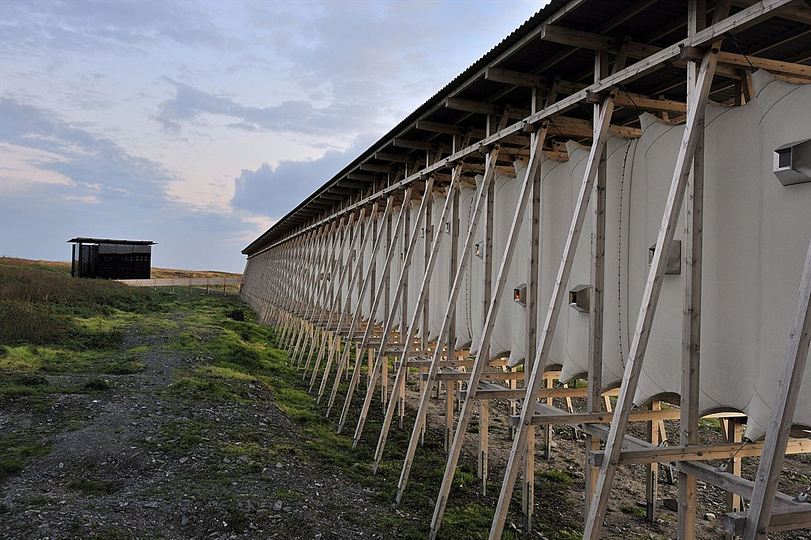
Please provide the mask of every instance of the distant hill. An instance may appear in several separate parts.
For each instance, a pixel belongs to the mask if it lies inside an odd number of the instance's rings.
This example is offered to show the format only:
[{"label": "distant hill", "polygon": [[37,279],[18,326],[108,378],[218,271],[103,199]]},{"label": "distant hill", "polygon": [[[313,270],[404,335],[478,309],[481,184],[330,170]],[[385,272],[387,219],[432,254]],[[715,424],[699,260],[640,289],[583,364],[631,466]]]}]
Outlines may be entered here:
[{"label": "distant hill", "polygon": [[[9,257],[0,257],[0,266],[9,266],[33,268],[64,273],[70,273],[70,262],[64,261],[35,260]],[[242,274],[217,271],[191,270],[156,268],[152,267],[152,278],[194,278],[217,277],[238,277]]]}]

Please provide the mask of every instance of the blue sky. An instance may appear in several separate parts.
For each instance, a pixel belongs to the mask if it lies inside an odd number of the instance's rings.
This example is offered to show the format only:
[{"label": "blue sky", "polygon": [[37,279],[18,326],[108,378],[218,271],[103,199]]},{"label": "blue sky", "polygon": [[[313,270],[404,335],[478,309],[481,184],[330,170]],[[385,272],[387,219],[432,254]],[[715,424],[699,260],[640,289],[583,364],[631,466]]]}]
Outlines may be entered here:
[{"label": "blue sky", "polygon": [[463,2],[403,1],[222,2],[120,1],[1,1],[0,6],[0,255],[64,260],[70,257],[66,240],[74,235],[155,239],[155,266],[242,271],[241,248],[546,3],[541,0]]}]

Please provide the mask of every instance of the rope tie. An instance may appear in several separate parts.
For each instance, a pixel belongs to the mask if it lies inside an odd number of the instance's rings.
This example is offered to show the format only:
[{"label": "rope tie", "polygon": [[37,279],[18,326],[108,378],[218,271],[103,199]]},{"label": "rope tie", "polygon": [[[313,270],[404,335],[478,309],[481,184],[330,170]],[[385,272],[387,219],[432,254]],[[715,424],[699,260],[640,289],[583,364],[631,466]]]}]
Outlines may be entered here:
[{"label": "rope tie", "polygon": [[728,472],[729,467],[732,463],[735,458],[743,449],[746,445],[752,442],[748,438],[744,438],[744,439],[741,445],[735,452],[731,457],[724,461],[716,470],[723,473]]}]

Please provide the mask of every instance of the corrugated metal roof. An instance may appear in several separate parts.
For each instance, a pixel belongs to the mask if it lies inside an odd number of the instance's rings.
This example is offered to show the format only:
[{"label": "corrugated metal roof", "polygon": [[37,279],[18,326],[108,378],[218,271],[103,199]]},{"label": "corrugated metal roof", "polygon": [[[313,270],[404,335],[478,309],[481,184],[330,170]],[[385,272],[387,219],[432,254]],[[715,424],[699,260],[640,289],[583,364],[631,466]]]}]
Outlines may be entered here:
[{"label": "corrugated metal roof", "polygon": [[[447,84],[249,245],[242,252],[250,256],[287,237],[303,224],[310,223],[340,202],[361,194],[373,184],[346,184],[346,175],[364,162],[375,163],[375,152],[389,151],[392,138],[401,137],[428,142],[442,142],[446,136],[415,129],[415,121],[427,119],[465,128],[483,129],[484,115],[461,112],[442,106],[446,97],[457,96],[498,105],[529,102],[530,90],[525,87],[512,88],[479,76],[485,68],[492,66],[584,83],[591,83],[594,54],[592,50],[575,48],[540,39],[539,31],[543,23],[551,21],[573,28],[657,46],[668,46],[686,35],[686,3],[682,0],[658,0],[647,2],[636,0],[553,0]],[[724,42],[722,50],[796,62],[808,62],[811,49],[811,10],[800,12],[798,21],[783,15],[742,30]],[[666,62],[656,70],[623,85],[625,90],[685,101],[684,70]],[[724,100],[735,96],[735,81],[716,74],[712,92],[713,99]],[[638,111],[626,107],[615,112],[614,123],[638,123]],[[592,113],[589,105],[580,105],[566,114],[589,120]],[[747,0],[733,0],[733,12],[748,4]],[[416,155],[413,150],[399,149],[410,159]]]},{"label": "corrugated metal roof", "polygon": [[568,0],[552,0],[549,4],[540,10],[507,36],[498,44],[444,86],[414,111],[324,184],[244,249],[242,253],[247,254],[260,249],[277,228],[331,186],[338,180],[363,161],[369,157],[390,139],[408,127],[433,106],[441,102],[447,94],[461,82],[471,77],[499,55],[531,31],[536,28],[547,18],[568,3]]}]

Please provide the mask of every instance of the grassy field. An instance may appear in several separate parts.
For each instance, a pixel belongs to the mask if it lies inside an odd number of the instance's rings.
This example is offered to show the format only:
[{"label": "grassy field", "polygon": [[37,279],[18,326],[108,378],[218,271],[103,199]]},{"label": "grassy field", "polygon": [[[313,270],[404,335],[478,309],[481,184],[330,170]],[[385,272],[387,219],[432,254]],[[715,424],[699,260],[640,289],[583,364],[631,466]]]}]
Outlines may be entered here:
[{"label": "grassy field", "polygon": [[[332,421],[325,419],[283,351],[276,349],[274,331],[255,322],[253,313],[235,296],[206,296],[198,292],[133,289],[111,282],[71,279],[59,265],[3,259],[0,265],[0,417],[5,422],[0,437],[0,506],[0,537],[28,537],[46,530],[52,538],[219,537],[255,537],[259,531],[276,531],[279,537],[345,537],[350,536],[424,538],[445,463],[439,431],[429,431],[418,454],[408,493],[400,507],[392,505],[401,460],[385,460],[377,476],[370,473],[375,437],[369,436],[354,450],[349,436],[337,435]],[[466,465],[459,471],[442,530],[443,538],[477,538],[486,536],[494,500],[478,496],[476,473]],[[407,439],[406,430],[393,430],[387,451],[402,457]],[[371,415],[366,433],[377,434],[380,417]],[[550,538],[568,538],[572,531],[560,526]],[[34,511],[40,516],[40,530],[24,515]],[[550,490],[561,484],[560,478],[550,478]],[[190,510],[183,504],[206,509],[201,513]],[[159,517],[149,514],[163,508]]]}]

